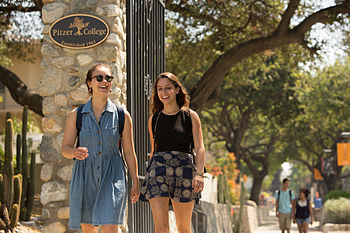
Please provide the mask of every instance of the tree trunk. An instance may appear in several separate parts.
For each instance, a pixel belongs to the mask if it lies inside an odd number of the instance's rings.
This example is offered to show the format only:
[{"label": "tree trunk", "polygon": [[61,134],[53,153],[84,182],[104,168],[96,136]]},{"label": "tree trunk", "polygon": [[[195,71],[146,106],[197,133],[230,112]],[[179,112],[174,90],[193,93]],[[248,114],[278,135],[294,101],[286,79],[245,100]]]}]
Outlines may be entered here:
[{"label": "tree trunk", "polygon": [[262,176],[254,176],[253,179],[253,185],[250,194],[250,200],[254,201],[258,206],[259,204],[259,196],[261,189],[264,178],[266,175]]},{"label": "tree trunk", "polygon": [[42,111],[43,97],[28,89],[28,88],[21,80],[18,76],[9,70],[1,66],[0,67],[0,82],[1,82],[7,87],[10,92],[13,99],[19,104],[23,106],[26,105],[30,108],[29,109],[41,116],[44,116]]}]

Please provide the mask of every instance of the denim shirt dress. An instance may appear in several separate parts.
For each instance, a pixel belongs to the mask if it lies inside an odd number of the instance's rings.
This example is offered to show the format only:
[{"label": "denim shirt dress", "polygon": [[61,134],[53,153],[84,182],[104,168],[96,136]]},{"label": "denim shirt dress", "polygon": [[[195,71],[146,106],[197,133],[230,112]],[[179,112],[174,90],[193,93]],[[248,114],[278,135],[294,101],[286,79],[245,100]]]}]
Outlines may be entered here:
[{"label": "denim shirt dress", "polygon": [[70,188],[70,209],[69,228],[74,229],[79,229],[81,223],[96,225],[120,225],[124,224],[126,206],[127,202],[127,191],[126,168],[123,159],[120,155],[118,146],[119,134],[118,115],[116,107],[109,99],[105,110],[102,114],[98,123],[92,110],[91,100],[85,104],[82,110],[82,125],[79,137],[81,147],[87,147],[89,155],[85,160],[75,160],[74,163]]}]

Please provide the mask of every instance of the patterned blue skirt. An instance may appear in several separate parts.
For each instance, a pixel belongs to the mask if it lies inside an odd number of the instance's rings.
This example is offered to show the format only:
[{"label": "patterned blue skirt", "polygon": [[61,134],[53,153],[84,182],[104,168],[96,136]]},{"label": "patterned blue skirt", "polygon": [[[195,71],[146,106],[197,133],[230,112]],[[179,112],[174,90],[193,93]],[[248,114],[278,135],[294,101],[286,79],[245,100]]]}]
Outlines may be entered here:
[{"label": "patterned blue skirt", "polygon": [[193,200],[198,204],[201,194],[193,191],[192,182],[196,168],[193,162],[193,155],[182,152],[174,151],[167,151],[165,152],[158,152],[154,154],[146,170],[145,180],[142,185],[140,193],[140,200],[145,201],[155,197],[168,197],[177,202],[189,202]]}]

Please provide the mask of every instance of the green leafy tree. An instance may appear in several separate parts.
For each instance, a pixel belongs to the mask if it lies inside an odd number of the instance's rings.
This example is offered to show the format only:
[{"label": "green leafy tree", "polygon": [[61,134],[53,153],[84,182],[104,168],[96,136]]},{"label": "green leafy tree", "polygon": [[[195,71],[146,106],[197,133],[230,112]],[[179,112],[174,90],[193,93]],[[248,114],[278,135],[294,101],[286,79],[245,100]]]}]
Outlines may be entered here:
[{"label": "green leafy tree", "polygon": [[[305,75],[302,82],[298,84],[298,97],[300,102],[303,103],[302,108],[302,113],[291,122],[286,138],[285,151],[291,160],[298,161],[304,165],[309,171],[313,173],[315,168],[319,170],[323,178],[321,194],[324,197],[329,191],[337,189],[342,189],[343,185],[342,179],[350,176],[348,173],[343,173],[343,168],[337,165],[337,158],[336,143],[345,139],[340,136],[343,131],[349,131],[350,117],[350,98],[348,94],[350,90],[350,81],[349,77],[350,67],[350,58],[344,64],[338,63],[333,66],[327,67],[317,72],[313,75]],[[330,149],[329,153],[325,153],[325,149]]]},{"label": "green leafy tree", "polygon": [[250,195],[250,199],[258,203],[258,199],[264,178],[270,171],[271,166],[273,163],[273,169],[277,169],[283,161],[285,157],[281,152],[279,139],[285,134],[283,125],[292,118],[298,114],[299,109],[298,107],[299,103],[295,97],[293,89],[298,78],[277,62],[277,57],[273,55],[265,59],[267,59],[255,73],[245,72],[245,66],[239,73],[226,81],[222,91],[220,101],[208,110],[202,112],[202,119],[207,131],[219,141],[224,141],[227,150],[235,153],[238,165],[238,169],[242,170],[241,161],[247,166],[253,178],[253,185]]},{"label": "green leafy tree", "polygon": [[296,195],[300,195],[298,193],[299,188],[305,187],[309,189],[312,187],[312,180],[313,182],[312,176],[313,174],[308,170],[300,163],[293,163],[292,169],[291,167],[292,172],[290,176],[291,181],[290,184],[290,189],[294,191]]},{"label": "green leafy tree", "polygon": [[[212,45],[207,57],[198,56],[202,54],[192,53],[191,57],[196,56],[200,57],[199,66],[195,73],[191,73],[192,77],[195,76],[190,91],[192,99],[192,108],[200,110],[214,104],[219,97],[218,93],[225,78],[231,73],[232,69],[248,58],[258,55],[267,50],[271,50],[293,44],[300,45],[315,54],[320,45],[313,42],[309,32],[315,24],[335,25],[342,30],[342,25],[346,25],[345,20],[350,11],[349,1],[337,1],[334,5],[323,8],[315,7],[313,2],[305,3],[298,0],[281,1],[267,0],[233,0],[225,0],[217,1],[211,0],[197,1],[171,0],[166,2],[166,7],[171,13],[167,15],[175,20],[181,27],[185,34],[184,39],[190,38],[192,40],[185,40],[185,44],[191,43],[192,47],[199,47],[208,44]],[[0,19],[2,27],[9,28],[15,14],[26,13],[40,13],[44,4],[42,0],[3,0],[0,6]],[[27,105],[35,112],[42,116],[42,105],[32,106],[37,102],[43,103],[39,96],[29,94],[20,99],[28,90],[24,88],[20,89],[9,89],[16,102],[22,105]],[[17,83],[5,82],[4,79],[11,80],[9,72],[0,67],[0,79],[7,87],[21,83],[18,77]],[[25,26],[18,29],[26,29],[25,35],[30,35],[30,27]],[[168,70],[176,71],[169,62]],[[179,60],[184,54],[179,50]],[[169,43],[167,47],[173,51],[172,47]],[[25,101],[32,98],[36,100],[30,101]],[[184,49],[190,49],[186,44]],[[23,95],[16,94],[17,91]],[[289,58],[293,59],[293,54]],[[22,23],[20,25],[28,25]]]},{"label": "green leafy tree", "polygon": [[[192,1],[174,0],[166,2],[166,7],[170,11],[168,15],[178,26],[183,33],[170,39],[167,58],[184,59],[184,61],[177,63],[167,62],[167,69],[175,72],[179,75],[189,76],[191,86],[189,87],[192,100],[191,105],[194,109],[201,110],[216,103],[220,97],[219,93],[222,87],[222,83],[226,81],[226,77],[230,76],[235,67],[239,66],[243,61],[256,55],[261,55],[264,51],[277,49],[291,44],[301,46],[313,54],[317,52],[321,45],[310,36],[310,31],[314,25],[321,23],[325,25],[336,25],[340,30],[350,11],[350,1],[337,1],[334,5],[324,8],[316,7],[313,1],[303,2],[299,0],[280,1],[268,0],[251,1],[241,0],[227,0],[215,1],[211,0],[199,1]],[[197,61],[185,64],[190,58]],[[295,54],[290,53],[288,58],[293,59]],[[174,39],[179,41],[176,43],[172,43]]]}]

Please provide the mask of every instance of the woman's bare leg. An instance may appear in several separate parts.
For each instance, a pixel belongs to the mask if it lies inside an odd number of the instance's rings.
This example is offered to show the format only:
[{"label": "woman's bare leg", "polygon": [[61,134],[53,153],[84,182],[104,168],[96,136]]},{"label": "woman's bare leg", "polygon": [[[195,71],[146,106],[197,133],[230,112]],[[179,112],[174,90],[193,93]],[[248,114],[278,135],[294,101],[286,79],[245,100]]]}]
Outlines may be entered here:
[{"label": "woman's bare leg", "polygon": [[81,224],[81,227],[82,233],[97,233],[98,231],[98,227],[94,226],[90,224]]},{"label": "woman's bare leg", "polygon": [[179,233],[192,233],[191,228],[191,221],[194,204],[194,201],[184,203],[178,202],[176,202],[172,200],[172,203],[176,220],[177,229]]},{"label": "woman's bare leg", "polygon": [[157,198],[152,198],[149,200],[152,211],[153,218],[155,226],[155,233],[169,233],[169,212],[168,214],[169,208],[169,198],[167,197],[155,197]]}]

